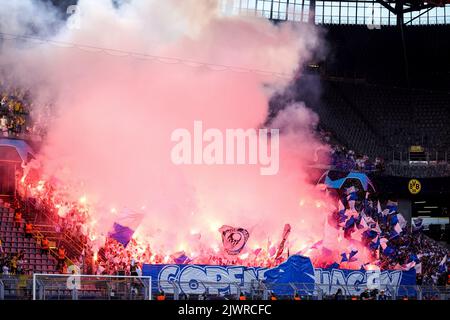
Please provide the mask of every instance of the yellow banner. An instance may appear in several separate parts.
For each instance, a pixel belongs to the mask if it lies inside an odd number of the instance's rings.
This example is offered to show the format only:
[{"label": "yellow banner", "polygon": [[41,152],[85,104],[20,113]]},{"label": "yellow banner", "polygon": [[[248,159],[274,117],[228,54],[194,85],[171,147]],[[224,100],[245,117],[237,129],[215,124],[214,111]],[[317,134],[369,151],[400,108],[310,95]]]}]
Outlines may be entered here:
[{"label": "yellow banner", "polygon": [[424,152],[424,148],[421,146],[410,146],[410,152]]}]

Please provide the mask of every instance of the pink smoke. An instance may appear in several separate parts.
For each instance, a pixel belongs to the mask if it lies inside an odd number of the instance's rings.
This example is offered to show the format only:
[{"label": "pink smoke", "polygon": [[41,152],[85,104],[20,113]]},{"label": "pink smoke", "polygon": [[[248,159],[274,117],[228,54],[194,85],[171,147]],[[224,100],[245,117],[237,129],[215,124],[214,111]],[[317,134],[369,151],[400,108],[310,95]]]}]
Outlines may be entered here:
[{"label": "pink smoke", "polygon": [[[238,129],[260,128],[267,118],[270,94],[286,85],[289,79],[275,76],[271,72],[293,75],[318,45],[318,33],[313,26],[284,24],[276,26],[267,20],[225,16],[220,14],[216,1],[163,1],[133,0],[116,9],[109,0],[90,1],[80,0],[79,29],[62,28],[52,39],[59,42],[73,43],[169,58],[152,59],[134,54],[120,58],[119,53],[47,44],[17,46],[10,43],[2,58],[12,65],[10,69],[16,80],[33,88],[40,102],[52,96],[54,106],[52,122],[41,154],[46,174],[71,187],[72,201],[85,194],[90,204],[96,233],[106,235],[115,219],[110,209],[126,207],[145,212],[145,217],[137,233],[138,237],[149,242],[154,249],[169,253],[184,249],[189,254],[213,247],[222,247],[218,229],[224,224],[249,229],[250,237],[246,247],[250,249],[265,248],[269,239],[272,244],[279,243],[284,224],[289,223],[293,227],[287,244],[292,254],[306,248],[324,237],[324,223],[334,203],[314,187],[308,166],[313,160],[315,151],[321,144],[312,133],[319,117],[302,105],[287,106],[271,123],[271,127],[281,129],[279,174],[272,176],[260,176],[258,166],[176,166],[171,162],[170,153],[174,143],[170,141],[171,132],[178,128],[192,129],[194,120],[202,120],[205,128]],[[46,25],[49,16],[30,1],[27,6],[34,16],[42,17],[38,24]],[[43,113],[42,103],[35,103],[34,115]],[[241,72],[248,69],[270,71],[267,75],[256,72]],[[202,66],[184,60],[205,62],[216,66]],[[336,243],[336,253],[347,246]],[[21,33],[16,22],[13,32]],[[219,66],[235,66],[235,71]]]}]

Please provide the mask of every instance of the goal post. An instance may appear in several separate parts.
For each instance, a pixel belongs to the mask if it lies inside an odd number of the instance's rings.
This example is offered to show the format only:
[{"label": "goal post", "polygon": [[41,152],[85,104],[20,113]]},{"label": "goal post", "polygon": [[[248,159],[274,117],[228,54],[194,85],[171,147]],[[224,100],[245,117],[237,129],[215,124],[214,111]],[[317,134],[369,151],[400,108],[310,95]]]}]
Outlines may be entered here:
[{"label": "goal post", "polygon": [[47,274],[38,273],[33,274],[32,289],[33,300],[152,300],[152,278],[148,276],[130,276],[108,275],[93,275],[71,274]]}]

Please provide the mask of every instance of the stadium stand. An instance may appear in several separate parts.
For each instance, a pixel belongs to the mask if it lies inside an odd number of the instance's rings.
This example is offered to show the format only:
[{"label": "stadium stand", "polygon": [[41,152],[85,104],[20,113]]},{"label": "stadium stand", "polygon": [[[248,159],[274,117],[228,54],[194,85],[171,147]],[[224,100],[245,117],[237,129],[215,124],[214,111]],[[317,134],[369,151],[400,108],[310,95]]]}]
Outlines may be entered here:
[{"label": "stadium stand", "polygon": [[[385,177],[412,177],[421,178],[450,176],[448,157],[450,153],[450,93],[448,89],[450,64],[446,55],[450,50],[448,39],[449,26],[432,26],[410,27],[406,32],[406,38],[415,38],[415,43],[409,42],[401,44],[398,28],[390,27],[370,30],[365,26],[323,26],[332,54],[319,63],[317,73],[303,75],[285,92],[271,100],[272,115],[291,102],[303,102],[318,114],[320,119],[318,134],[332,149],[330,158],[324,157],[329,165],[336,170],[374,172]],[[123,299],[148,298],[147,285],[143,282],[113,278],[117,275],[126,277],[142,275],[142,264],[179,263],[176,257],[156,254],[148,247],[140,249],[133,239],[124,246],[114,239],[108,238],[101,248],[94,248],[83,226],[88,225],[88,214],[79,210],[76,203],[65,203],[70,210],[66,215],[58,215],[50,190],[45,200],[29,197],[22,197],[16,193],[8,199],[13,205],[0,199],[0,299],[30,299],[34,292],[32,275],[39,274],[41,290],[37,293],[45,299]],[[367,246],[376,245],[372,253],[378,256],[375,264],[383,270],[405,270],[420,267],[417,283],[424,288],[414,287],[413,299],[433,299],[435,294],[442,294],[447,300],[450,294],[444,287],[448,282],[448,234],[449,226],[431,225],[426,232],[413,226],[410,219],[398,230],[400,222],[392,222],[399,216],[404,219],[396,203],[392,213],[384,201],[382,211],[379,196],[388,187],[381,183],[379,192],[364,198],[356,199],[356,207],[350,210],[356,215],[348,222],[345,212],[350,209],[347,203],[345,210],[332,213],[335,224],[344,223],[347,238],[359,228],[369,228],[364,240]],[[45,125],[48,119],[35,117],[31,123],[30,112],[33,100],[26,90],[0,83],[0,129],[2,136],[27,139],[32,135],[45,135]],[[66,280],[72,271],[68,271],[68,266],[75,266],[87,277],[81,289],[68,290]],[[410,146],[421,146],[427,151],[426,165],[410,166],[408,155]],[[212,255],[210,262],[217,265],[238,264],[244,265],[244,261],[229,261]],[[33,221],[32,238],[25,235],[25,221]],[[52,242],[48,254],[42,251],[44,237]],[[15,220],[15,208],[24,208],[22,221]],[[174,299],[173,295],[158,292],[157,299]],[[380,238],[389,241],[388,252],[380,244]],[[341,203],[347,202],[350,196],[343,191]],[[342,292],[323,299],[341,299]],[[364,227],[365,217],[370,218],[373,224]],[[58,262],[58,250],[63,248],[64,253]],[[314,266],[318,268],[330,267],[324,264]],[[359,297],[346,295],[345,300]]]},{"label": "stadium stand", "polygon": [[0,229],[0,239],[2,240],[3,254],[3,263],[2,267],[14,260],[17,265],[16,270],[17,274],[46,273],[52,274],[57,272],[56,265],[56,260],[49,254],[42,254],[40,244],[36,238],[26,238],[23,230],[25,222],[21,222],[19,229],[14,227],[14,210],[5,206],[1,206],[0,209],[1,216]]},{"label": "stadium stand", "polygon": [[[397,176],[412,176],[421,177],[444,176],[450,175],[450,167],[448,163],[448,156],[450,152],[450,131],[448,127],[450,96],[449,92],[401,88],[389,86],[368,84],[367,82],[348,79],[339,79],[316,75],[305,76],[292,86],[296,89],[292,101],[302,101],[319,115],[321,129],[330,133],[333,144],[352,152],[356,156],[369,156],[373,163],[377,157],[382,158],[386,164],[386,174]],[[409,148],[415,144],[425,149],[426,165],[418,166],[410,166],[409,160]],[[302,89],[311,85],[311,83],[321,87],[320,93]],[[274,114],[282,102],[272,101],[271,106]],[[349,169],[356,169],[355,165]]]}]

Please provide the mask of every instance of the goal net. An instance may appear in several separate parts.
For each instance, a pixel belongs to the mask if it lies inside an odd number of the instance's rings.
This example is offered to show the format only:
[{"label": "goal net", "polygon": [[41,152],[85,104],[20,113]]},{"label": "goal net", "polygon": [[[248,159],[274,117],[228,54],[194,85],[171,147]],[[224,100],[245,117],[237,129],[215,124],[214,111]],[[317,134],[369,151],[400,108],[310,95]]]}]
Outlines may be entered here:
[{"label": "goal net", "polygon": [[33,284],[32,288],[33,300],[128,300],[151,300],[152,285],[151,281],[151,277],[139,276],[121,276],[99,275],[61,274],[33,274]]}]

